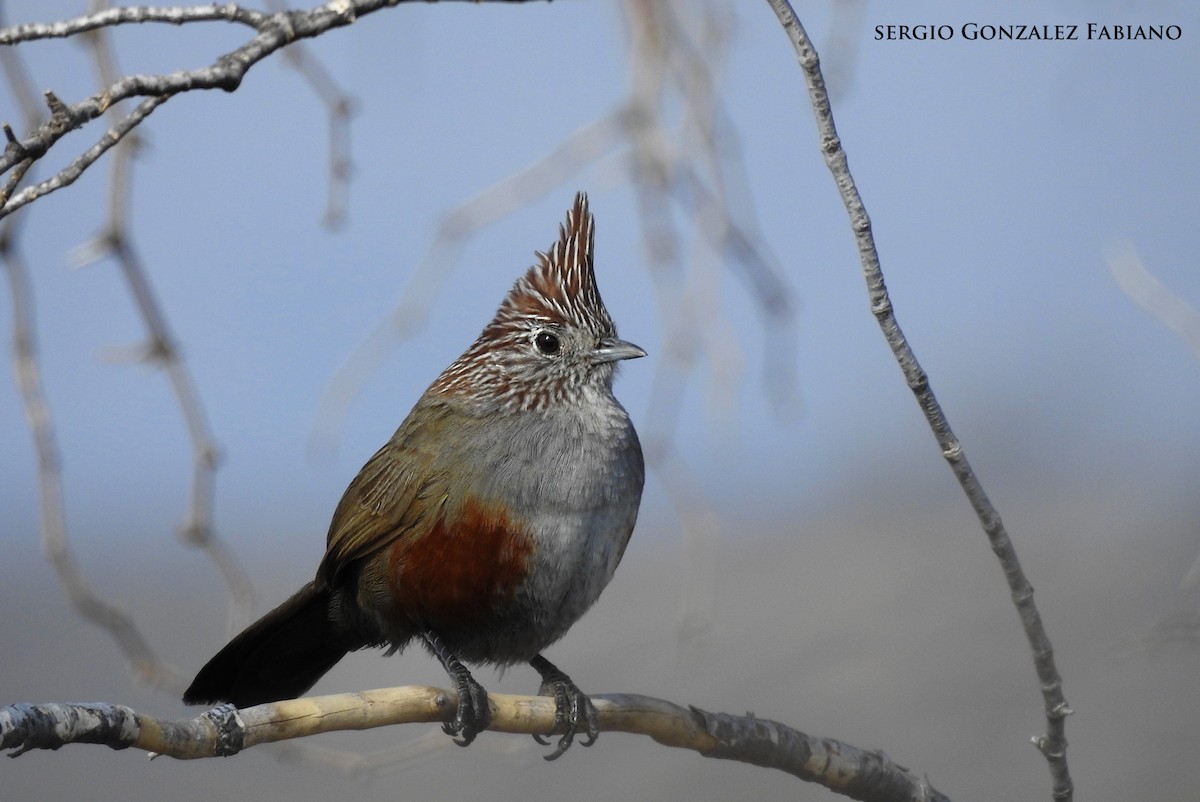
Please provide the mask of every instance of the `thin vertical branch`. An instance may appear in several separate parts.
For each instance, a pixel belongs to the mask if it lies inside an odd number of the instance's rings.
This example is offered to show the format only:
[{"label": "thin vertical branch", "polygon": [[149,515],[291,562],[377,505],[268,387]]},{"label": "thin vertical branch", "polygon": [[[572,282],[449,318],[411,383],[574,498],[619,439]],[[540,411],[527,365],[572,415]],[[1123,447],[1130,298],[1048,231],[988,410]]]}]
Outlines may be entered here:
[{"label": "thin vertical branch", "polygon": [[835,127],[830,102],[821,71],[818,54],[788,0],[768,0],[796,50],[805,78],[817,123],[820,146],[848,212],[868,288],[871,309],[931,429],[940,448],[975,511],[1000,562],[1032,651],[1044,701],[1047,731],[1032,740],[1048,761],[1052,777],[1052,797],[1065,802],[1073,798],[1073,785],[1066,758],[1065,717],[1072,712],[1063,694],[1061,677],[1055,665],[1053,651],[1034,600],[1034,592],[1018,560],[1014,546],[998,514],[968,462],[963,448],[935,397],[928,378],[900,329],[887,291],[871,229],[871,223],[848,167],[848,160]]},{"label": "thin vertical branch", "polygon": [[[225,580],[231,596],[231,628],[249,620],[254,598],[252,585],[236,559],[214,532],[213,521],[215,475],[219,454],[198,390],[171,334],[166,316],[149,280],[149,275],[132,242],[128,221],[132,195],[133,160],[142,140],[136,135],[122,137],[115,146],[110,168],[108,219],[101,234],[79,250],[84,259],[91,260],[111,256],[118,264],[136,308],[147,330],[147,341],[139,356],[143,361],[163,367],[188,432],[192,448],[193,475],[187,516],[179,531],[183,542],[203,549]],[[82,34],[92,52],[101,85],[112,85],[120,74],[108,33],[102,28]],[[108,112],[117,119],[123,118],[122,102],[117,102]],[[92,13],[102,13],[107,2],[93,2]]]},{"label": "thin vertical branch", "polygon": [[[40,503],[40,537],[43,549],[71,603],[82,618],[108,631],[140,679],[157,686],[182,687],[182,674],[159,659],[127,613],[95,593],[73,555],[66,520],[61,457],[52,413],[43,388],[36,336],[35,305],[28,271],[18,249],[20,216],[6,216],[0,223],[0,259],[8,278],[13,314],[11,340],[15,383],[24,409],[37,460]],[[0,48],[0,62],[28,127],[39,125],[40,106],[23,62],[11,48]],[[0,5],[0,25],[3,25],[3,9]]]},{"label": "thin vertical branch", "polygon": [[[301,75],[325,107],[329,118],[329,175],[324,222],[329,229],[336,229],[345,222],[349,185],[353,171],[352,152],[350,144],[351,121],[354,111],[354,101],[339,85],[322,63],[315,58],[303,43],[296,43],[283,50],[283,59]],[[287,12],[286,4],[280,0],[268,0],[268,7],[277,12]]]},{"label": "thin vertical branch", "polygon": [[40,500],[40,528],[43,549],[76,611],[85,619],[110,633],[140,679],[157,686],[182,687],[182,675],[160,661],[127,613],[96,594],[73,555],[67,530],[60,454],[52,414],[44,393],[35,335],[34,305],[26,268],[16,249],[13,237],[14,225],[9,217],[0,232],[0,258],[8,277],[13,313],[11,340],[15,381],[23,404],[37,459]]}]

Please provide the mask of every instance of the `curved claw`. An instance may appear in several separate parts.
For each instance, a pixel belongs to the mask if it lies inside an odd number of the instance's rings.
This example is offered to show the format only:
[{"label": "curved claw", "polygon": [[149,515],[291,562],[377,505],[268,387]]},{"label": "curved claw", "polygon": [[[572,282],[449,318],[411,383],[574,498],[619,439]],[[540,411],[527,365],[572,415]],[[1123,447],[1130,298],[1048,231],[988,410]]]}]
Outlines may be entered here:
[{"label": "curved claw", "polygon": [[453,738],[455,743],[462,747],[468,746],[476,739],[477,735],[489,726],[491,718],[491,713],[486,692],[465,669],[460,673],[452,673],[459,700],[457,711],[453,721],[443,723],[442,730]]},{"label": "curved claw", "polygon": [[491,712],[487,693],[455,655],[449,651],[434,633],[427,631],[424,635],[427,644],[442,663],[453,682],[458,698],[458,703],[455,719],[442,724],[443,732],[451,736],[456,744],[462,747],[469,746],[483,730],[487,728],[491,720]]},{"label": "curved claw", "polygon": [[[579,742],[586,747],[595,743],[599,733],[598,713],[588,697],[572,682],[568,676],[539,655],[529,663],[542,674],[543,681],[539,691],[540,695],[554,697],[556,705],[555,720],[552,732],[563,732],[553,751],[543,758],[549,761],[557,759],[573,744],[576,735],[582,733],[584,738]],[[551,744],[542,736],[534,734],[533,739],[545,747]]]},{"label": "curved claw", "polygon": [[[447,722],[443,722],[442,727],[443,732],[451,737],[453,742],[460,747],[467,747],[474,739],[476,735],[464,729],[464,725],[460,724],[457,720],[453,723]],[[463,738],[458,737],[460,732],[464,732]]]}]

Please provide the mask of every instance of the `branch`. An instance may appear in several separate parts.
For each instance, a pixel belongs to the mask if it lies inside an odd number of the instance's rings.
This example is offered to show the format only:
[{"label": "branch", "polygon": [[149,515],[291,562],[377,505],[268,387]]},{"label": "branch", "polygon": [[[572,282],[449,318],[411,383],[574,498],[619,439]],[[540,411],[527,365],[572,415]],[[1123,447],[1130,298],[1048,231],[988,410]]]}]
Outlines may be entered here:
[{"label": "branch", "polygon": [[[29,187],[12,196],[0,210],[0,219],[48,194],[72,184],[107,151],[119,142],[153,112],[156,108],[169,99],[171,94],[146,98],[132,112],[105,133],[100,140],[51,178]],[[47,101],[51,108],[65,108],[52,93],[47,93]],[[21,164],[32,163],[37,157],[28,157]],[[24,148],[23,143],[17,143],[17,148]]]},{"label": "branch", "polygon": [[[9,142],[0,158],[0,176],[27,160],[36,161],[46,154],[62,137],[104,114],[110,107],[123,100],[136,97],[151,97],[105,137],[117,132],[117,141],[167,99],[182,92],[217,89],[234,92],[252,66],[298,40],[319,36],[333,29],[350,25],[363,16],[407,0],[340,0],[305,10],[284,10],[271,14],[246,11],[232,5],[218,7],[179,9],[179,14],[167,9],[126,8],[108,9],[63,22],[19,25],[0,29],[0,45],[83,32],[131,22],[170,22],[175,24],[219,20],[242,23],[258,31],[247,43],[216,59],[209,67],[158,75],[131,75],[118,79],[101,92],[72,105],[63,104],[47,92],[52,114],[50,119],[16,142]],[[81,157],[45,183],[44,191],[23,201],[27,203],[66,185],[65,176],[74,168],[86,169],[111,143],[103,147],[103,139],[92,159]],[[0,209],[0,219],[15,210],[14,200]]]},{"label": "branch", "polygon": [[[40,534],[43,548],[74,608],[84,619],[108,631],[139,677],[154,684],[180,685],[185,677],[158,658],[128,613],[98,595],[88,582],[71,549],[67,529],[61,460],[54,420],[44,389],[36,335],[35,310],[29,272],[17,246],[19,218],[8,217],[0,222],[0,265],[7,275],[12,299],[12,358],[15,384],[25,413],[37,460],[40,497]],[[0,60],[29,127],[37,124],[36,97],[22,63],[13,51],[0,49]],[[23,175],[33,164],[33,160],[25,160],[14,173]],[[5,185],[6,193],[20,181],[18,177]],[[7,124],[4,129],[12,147],[12,137]]]},{"label": "branch", "polygon": [[[329,178],[324,223],[330,229],[339,228],[345,220],[349,184],[353,171],[350,143],[350,122],[355,110],[353,99],[343,90],[330,72],[300,44],[286,49],[283,53],[284,60],[300,74],[326,109],[329,120]],[[268,0],[269,7],[276,11],[285,11],[284,0]]]},{"label": "branch", "polygon": [[[12,341],[14,374],[37,454],[41,505],[40,526],[43,548],[74,608],[83,619],[107,631],[140,679],[173,692],[183,687],[187,678],[157,656],[130,614],[98,593],[89,583],[86,573],[74,555],[66,521],[61,459],[49,402],[42,387],[41,366],[36,342],[35,307],[28,272],[17,246],[16,217],[9,216],[0,223],[0,262],[9,277],[14,309]],[[123,201],[127,198],[129,157],[135,139],[109,134],[104,148],[118,147],[110,196],[110,234],[102,239],[122,264],[154,343],[171,343],[161,313],[154,310],[154,297],[123,233]],[[192,513],[185,535],[203,524],[206,535],[211,514],[211,459],[205,459],[213,450],[210,437],[199,442],[197,428],[208,431],[193,389],[190,400],[180,389],[180,401],[198,452]],[[39,124],[36,94],[16,52],[10,49],[0,49],[4,70],[23,111],[27,126]],[[248,609],[249,585],[231,556],[210,536],[203,542],[228,580],[236,604]],[[180,383],[175,374],[187,375],[175,354],[162,347],[152,349],[163,359],[175,385]],[[116,70],[112,59],[100,57],[101,49],[96,49],[102,73],[111,79]],[[89,39],[94,47],[100,40],[94,32]],[[151,98],[144,103],[158,103],[163,99]],[[118,113],[116,105],[109,112]]]},{"label": "branch", "polygon": [[[124,99],[141,96],[170,96],[181,92],[202,89],[236,90],[247,71],[256,63],[299,38],[315,36],[329,29],[349,24],[358,16],[378,9],[386,4],[386,0],[358,0],[337,4],[336,9],[325,6],[307,11],[283,12],[260,17],[254,26],[258,33],[247,43],[217,59],[211,66],[189,71],[179,71],[165,75],[131,75],[120,79],[98,94],[73,105],[52,105],[53,117],[19,142],[17,148],[10,144],[0,161],[0,173],[7,172],[18,158],[40,158],[64,135],[103,114],[110,106]],[[86,30],[85,24],[100,14],[60,24]],[[24,26],[0,30],[1,41]]]},{"label": "branch", "polygon": [[1186,344],[1196,357],[1200,359],[1200,311],[1183,297],[1166,286],[1145,264],[1131,241],[1123,240],[1112,244],[1109,248],[1106,258],[1112,277],[1122,292],[1131,300]]},{"label": "branch", "polygon": [[[103,233],[75,251],[81,264],[109,256],[119,265],[131,296],[147,330],[147,341],[141,352],[141,360],[162,367],[173,390],[192,445],[193,476],[187,517],[179,535],[185,543],[202,548],[223,576],[232,596],[231,623],[236,627],[248,620],[253,607],[253,589],[249,580],[226,545],[216,536],[213,524],[215,477],[219,457],[218,450],[199,392],[170,331],[166,314],[151,284],[148,271],[138,256],[129,220],[133,182],[132,176],[134,159],[140,145],[138,137],[122,138],[111,161],[108,200],[108,219]],[[85,36],[92,53],[101,86],[113,84],[120,75],[115,48],[107,31],[97,30]],[[110,114],[120,118],[124,112],[121,103],[110,108]]]},{"label": "branch", "polygon": [[[433,687],[409,686],[396,688],[288,700],[239,710],[230,705],[220,705],[193,719],[177,721],[154,718],[124,706],[101,703],[73,704],[17,704],[0,708],[0,749],[13,750],[13,758],[33,749],[57,749],[69,743],[100,743],[114,749],[136,748],[182,760],[234,755],[252,746],[335,731],[371,729],[405,723],[449,722],[455,714],[458,699],[453,692]],[[881,752],[870,752],[827,738],[816,738],[770,720],[708,712],[641,695],[615,694],[592,696],[600,718],[600,730],[643,734],[666,746],[696,751],[706,757],[733,760],[782,771],[854,799],[881,802],[948,799]],[[489,694],[492,731],[533,735],[554,732],[556,711],[553,698]]]},{"label": "branch", "polygon": [[793,44],[803,70],[816,119],[822,152],[849,214],[869,292],[871,308],[945,457],[976,513],[1000,563],[1031,648],[1044,699],[1047,733],[1031,739],[1047,760],[1051,769],[1053,799],[1066,801],[1073,799],[1073,784],[1066,761],[1065,717],[1073,712],[1067,704],[1062,689],[1062,679],[1054,663],[1053,650],[1033,598],[1033,590],[1024,573],[1004,525],[967,460],[965,452],[934,395],[929,380],[899,327],[885,284],[866,209],[849,170],[847,157],[837,133],[817,52],[788,0],[768,0]]},{"label": "branch", "polygon": [[108,631],[141,679],[156,684],[182,686],[183,675],[159,659],[128,613],[103,598],[94,591],[70,548],[67,531],[61,462],[53,417],[44,392],[35,334],[32,296],[26,267],[12,246],[11,229],[7,220],[0,241],[0,263],[7,273],[13,299],[12,343],[15,380],[32,436],[38,467],[41,509],[40,523],[43,548],[77,612],[86,620]]},{"label": "branch", "polygon": [[0,30],[0,46],[53,38],[64,38],[83,33],[130,23],[143,23],[152,22],[179,25],[193,22],[210,21],[223,21],[247,25],[260,30],[270,15],[231,4],[184,7],[128,7],[108,8],[73,19],[51,23],[33,23],[21,24]]},{"label": "branch", "polygon": [[[0,265],[8,278],[12,301],[11,342],[14,380],[32,438],[37,467],[40,498],[40,529],[42,546],[73,606],[84,619],[108,631],[141,679],[158,683],[170,678],[174,672],[160,661],[127,613],[97,595],[88,583],[71,551],[67,532],[61,461],[53,415],[44,391],[36,334],[35,310],[29,272],[18,247],[18,218],[9,217],[0,222]],[[9,80],[27,125],[36,125],[38,110],[35,94],[21,60],[10,50],[0,49],[0,64]],[[32,165],[32,159],[21,163],[5,186],[5,193],[9,192]],[[6,124],[3,128],[11,144],[13,138]]]}]

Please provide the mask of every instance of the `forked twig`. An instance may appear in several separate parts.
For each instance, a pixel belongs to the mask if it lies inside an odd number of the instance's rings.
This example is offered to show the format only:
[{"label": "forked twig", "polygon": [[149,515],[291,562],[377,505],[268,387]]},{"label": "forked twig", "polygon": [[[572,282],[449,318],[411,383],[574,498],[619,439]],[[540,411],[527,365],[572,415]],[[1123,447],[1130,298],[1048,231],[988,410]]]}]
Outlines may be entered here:
[{"label": "forked twig", "polygon": [[161,104],[176,94],[199,90],[237,90],[248,71],[259,62],[302,39],[315,37],[333,29],[350,25],[362,17],[407,0],[337,0],[303,10],[287,10],[269,14],[250,11],[233,4],[173,9],[150,8],[104,9],[62,22],[29,24],[0,28],[0,47],[40,39],[69,36],[124,24],[152,22],[178,24],[221,21],[246,25],[256,33],[242,45],[215,59],[209,66],[157,75],[128,75],[111,82],[100,93],[72,104],[63,103],[51,93],[46,93],[52,116],[0,152],[0,175],[7,173],[26,159],[39,160],[67,134],[104,115],[113,106],[126,99],[146,98],[89,150],[43,184],[36,193],[16,196],[0,209],[0,219],[38,198],[69,184],[115,142],[134,128]]}]

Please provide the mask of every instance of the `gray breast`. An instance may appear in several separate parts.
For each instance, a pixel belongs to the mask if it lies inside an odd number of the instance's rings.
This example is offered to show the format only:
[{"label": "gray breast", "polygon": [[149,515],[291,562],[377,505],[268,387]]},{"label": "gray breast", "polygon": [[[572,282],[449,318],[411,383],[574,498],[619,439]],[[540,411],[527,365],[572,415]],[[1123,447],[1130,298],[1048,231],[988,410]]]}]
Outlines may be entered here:
[{"label": "gray breast", "polygon": [[500,618],[503,635],[492,640],[490,661],[505,663],[528,659],[559,638],[590,608],[613,576],[635,522],[644,482],[643,458],[637,436],[625,411],[611,395],[583,408],[517,413],[502,427],[494,427],[491,447],[477,450],[472,461],[479,470],[478,481],[485,495],[502,502],[516,513],[515,517],[528,523],[535,542],[530,573]]}]

